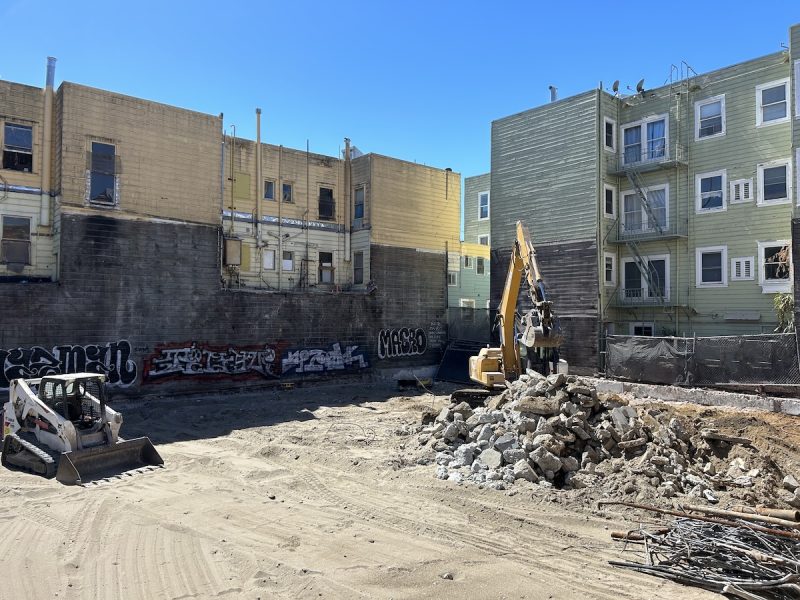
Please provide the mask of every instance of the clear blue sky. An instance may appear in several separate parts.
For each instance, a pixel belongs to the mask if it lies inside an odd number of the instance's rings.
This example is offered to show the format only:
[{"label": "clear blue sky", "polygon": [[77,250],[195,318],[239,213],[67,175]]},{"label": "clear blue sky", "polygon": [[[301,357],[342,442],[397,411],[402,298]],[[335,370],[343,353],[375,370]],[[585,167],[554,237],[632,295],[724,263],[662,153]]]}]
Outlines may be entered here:
[{"label": "clear blue sky", "polygon": [[549,101],[548,84],[556,85],[562,98],[620,78],[623,90],[643,77],[651,88],[668,79],[670,64],[685,60],[699,73],[777,51],[788,42],[788,26],[800,21],[800,2],[794,1],[664,2],[515,2],[429,1],[314,2],[298,0],[250,2],[112,1],[108,2],[4,0],[0,4],[4,54],[0,62],[0,78],[42,87],[47,55],[58,57],[56,83],[66,80],[213,114],[224,112],[226,127],[235,123],[238,135],[255,140],[255,106],[263,108],[262,137],[266,142],[304,149],[308,139],[312,151],[336,156],[346,136],[360,149],[475,175],[490,170],[490,121]]}]

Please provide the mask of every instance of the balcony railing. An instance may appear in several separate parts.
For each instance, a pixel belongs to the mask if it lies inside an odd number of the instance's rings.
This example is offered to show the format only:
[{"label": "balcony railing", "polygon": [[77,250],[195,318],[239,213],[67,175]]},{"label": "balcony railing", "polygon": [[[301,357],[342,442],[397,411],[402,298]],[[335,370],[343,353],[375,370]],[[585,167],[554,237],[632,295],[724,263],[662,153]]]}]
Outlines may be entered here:
[{"label": "balcony railing", "polygon": [[607,164],[608,172],[612,174],[624,175],[626,171],[635,170],[641,172],[645,172],[657,169],[670,168],[687,164],[685,147],[681,144],[673,143],[668,146],[662,138],[630,146],[622,149],[621,153],[609,159]]},{"label": "balcony railing", "polygon": [[623,288],[618,291],[614,302],[618,306],[650,306],[671,305],[669,293],[662,290],[649,290],[646,288]]},{"label": "balcony railing", "polygon": [[659,240],[686,237],[686,223],[670,223],[666,225],[657,226],[655,223],[639,222],[629,223],[622,223],[621,221],[616,224],[614,231],[609,237],[612,243],[625,243],[635,241]]}]

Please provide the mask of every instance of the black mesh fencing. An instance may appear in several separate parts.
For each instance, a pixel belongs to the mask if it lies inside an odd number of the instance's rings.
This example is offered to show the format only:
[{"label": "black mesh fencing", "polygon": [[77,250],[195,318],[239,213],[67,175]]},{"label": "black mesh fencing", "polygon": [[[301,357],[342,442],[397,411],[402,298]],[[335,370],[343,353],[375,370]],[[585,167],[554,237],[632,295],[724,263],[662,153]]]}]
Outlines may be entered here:
[{"label": "black mesh fencing", "polygon": [[625,336],[607,336],[605,351],[606,374],[611,377],[649,383],[691,385],[747,384],[768,385],[785,385],[800,384],[797,341],[795,334],[765,334],[761,335],[701,337],[693,338]]},{"label": "black mesh fencing", "polygon": [[487,344],[492,341],[492,332],[496,310],[475,308],[452,308],[448,309],[448,340],[454,340],[476,342]]}]

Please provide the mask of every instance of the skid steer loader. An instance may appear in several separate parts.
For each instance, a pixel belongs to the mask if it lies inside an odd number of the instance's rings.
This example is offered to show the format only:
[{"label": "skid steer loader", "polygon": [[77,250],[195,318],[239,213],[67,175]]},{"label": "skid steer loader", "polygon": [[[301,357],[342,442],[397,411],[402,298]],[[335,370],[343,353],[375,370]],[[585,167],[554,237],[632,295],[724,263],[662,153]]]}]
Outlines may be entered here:
[{"label": "skid steer loader", "polygon": [[106,405],[105,375],[92,373],[71,374],[47,376],[40,379],[15,379],[10,382],[8,399],[3,409],[2,465],[56,478],[60,483],[72,485],[149,465],[163,465],[163,460],[149,439],[145,437],[129,440],[118,438],[123,416]]}]

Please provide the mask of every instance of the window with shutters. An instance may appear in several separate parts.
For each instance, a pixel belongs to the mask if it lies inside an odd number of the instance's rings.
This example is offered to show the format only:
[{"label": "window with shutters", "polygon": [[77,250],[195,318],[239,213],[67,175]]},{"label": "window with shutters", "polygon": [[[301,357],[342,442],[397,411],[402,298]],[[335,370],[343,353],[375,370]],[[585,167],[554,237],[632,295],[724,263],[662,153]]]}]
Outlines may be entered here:
[{"label": "window with shutters", "polygon": [[731,259],[731,268],[730,279],[733,281],[737,281],[754,280],[754,257],[740,257]]},{"label": "window with shutters", "polygon": [[33,172],[33,132],[31,126],[9,123],[5,123],[3,133],[3,147],[2,168],[4,169],[27,172]]},{"label": "window with shutters", "polygon": [[751,202],[753,199],[753,179],[740,179],[730,182],[730,204],[740,203]]}]

